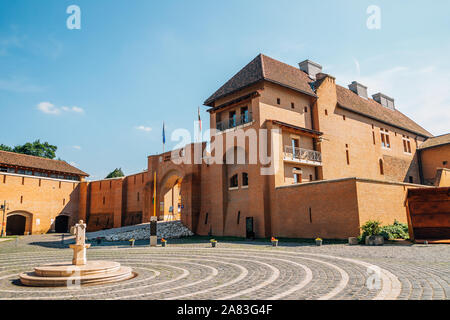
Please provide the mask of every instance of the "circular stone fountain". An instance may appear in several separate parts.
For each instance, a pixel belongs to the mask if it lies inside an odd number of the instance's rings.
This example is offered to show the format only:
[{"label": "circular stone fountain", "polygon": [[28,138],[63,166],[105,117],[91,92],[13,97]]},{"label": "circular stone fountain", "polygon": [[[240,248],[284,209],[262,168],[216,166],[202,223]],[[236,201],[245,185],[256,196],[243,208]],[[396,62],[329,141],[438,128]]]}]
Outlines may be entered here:
[{"label": "circular stone fountain", "polygon": [[57,287],[79,285],[88,285],[101,284],[121,281],[133,278],[135,275],[130,267],[121,266],[119,262],[103,261],[86,261],[86,249],[90,247],[90,244],[85,244],[85,232],[86,226],[82,220],[75,226],[76,238],[76,244],[70,246],[74,251],[72,263],[58,263],[42,265],[34,268],[34,272],[24,273],[20,274],[20,280],[23,285],[39,287]]}]

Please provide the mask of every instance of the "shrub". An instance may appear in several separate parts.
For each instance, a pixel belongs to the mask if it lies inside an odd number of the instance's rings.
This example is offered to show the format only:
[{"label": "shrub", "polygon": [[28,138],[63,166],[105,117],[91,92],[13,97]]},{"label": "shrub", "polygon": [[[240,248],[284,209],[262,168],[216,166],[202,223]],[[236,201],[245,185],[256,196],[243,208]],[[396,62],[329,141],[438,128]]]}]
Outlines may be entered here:
[{"label": "shrub", "polygon": [[382,227],[381,230],[380,235],[382,235],[383,236],[385,240],[402,239],[409,239],[408,225],[403,223],[401,223],[396,220],[395,219],[394,224]]},{"label": "shrub", "polygon": [[382,230],[381,226],[381,222],[376,220],[369,220],[361,227],[362,231],[362,233],[358,238],[359,243],[363,243],[364,242],[366,237],[375,236],[380,234]]}]

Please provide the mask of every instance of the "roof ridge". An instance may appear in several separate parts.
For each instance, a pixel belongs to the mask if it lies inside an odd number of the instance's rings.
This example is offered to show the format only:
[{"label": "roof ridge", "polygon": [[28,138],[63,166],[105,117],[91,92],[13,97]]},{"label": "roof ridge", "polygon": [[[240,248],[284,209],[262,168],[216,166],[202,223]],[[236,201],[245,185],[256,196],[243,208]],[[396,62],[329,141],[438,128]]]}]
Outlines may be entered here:
[{"label": "roof ridge", "polygon": [[58,161],[67,162],[63,160],[53,159],[48,158],[39,156],[32,155],[16,152],[12,151],[0,150],[0,152],[3,152],[13,154],[24,156],[36,158],[41,159],[54,161]]}]

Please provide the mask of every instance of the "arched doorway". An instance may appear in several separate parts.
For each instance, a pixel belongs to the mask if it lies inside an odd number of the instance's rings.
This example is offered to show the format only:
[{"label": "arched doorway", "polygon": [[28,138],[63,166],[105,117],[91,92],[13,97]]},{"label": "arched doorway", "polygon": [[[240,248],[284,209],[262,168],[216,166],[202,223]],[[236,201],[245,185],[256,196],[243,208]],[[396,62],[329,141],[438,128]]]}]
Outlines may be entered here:
[{"label": "arched doorway", "polygon": [[55,222],[55,232],[58,233],[67,233],[69,228],[69,216],[65,215],[60,215],[56,217]]},{"label": "arched doorway", "polygon": [[24,235],[26,226],[26,217],[21,215],[11,215],[7,217],[6,234],[9,235]]},{"label": "arched doorway", "polygon": [[168,173],[162,181],[161,186],[160,195],[161,195],[160,199],[159,210],[159,220],[172,221],[181,219],[181,214],[183,205],[182,201],[181,192],[183,178],[180,172],[173,170]]}]

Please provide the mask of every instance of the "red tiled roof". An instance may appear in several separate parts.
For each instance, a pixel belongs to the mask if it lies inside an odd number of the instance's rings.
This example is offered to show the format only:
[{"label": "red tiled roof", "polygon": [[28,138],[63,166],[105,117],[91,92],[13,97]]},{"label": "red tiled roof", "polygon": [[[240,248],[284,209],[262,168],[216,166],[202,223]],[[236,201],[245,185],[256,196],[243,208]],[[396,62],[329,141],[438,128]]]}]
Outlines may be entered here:
[{"label": "red tiled roof", "polygon": [[260,54],[236,74],[203,103],[206,105],[210,105],[216,100],[244,88],[263,80],[269,81],[315,97],[316,96],[310,85],[311,80],[306,73],[297,68],[271,58],[264,55]]},{"label": "red tiled roof", "polygon": [[362,98],[350,90],[336,84],[336,90],[338,105],[343,108],[374,119],[401,129],[426,137],[430,137],[433,135],[398,110],[393,110],[383,106],[377,102],[371,99],[367,99]]},{"label": "red tiled roof", "polygon": [[441,146],[443,145],[450,144],[450,133],[449,133],[447,134],[446,134],[430,138],[424,142],[419,146],[419,149],[424,149]]},{"label": "red tiled roof", "polygon": [[0,164],[12,166],[16,166],[25,168],[38,169],[55,172],[66,173],[82,176],[89,176],[88,174],[78,169],[64,161],[59,160],[55,160],[22,154],[11,152],[4,151],[0,151]]}]

